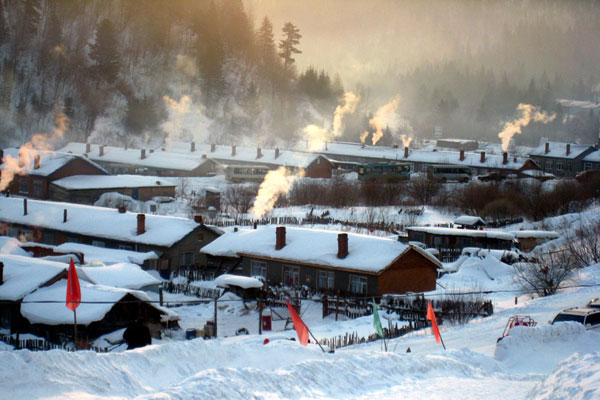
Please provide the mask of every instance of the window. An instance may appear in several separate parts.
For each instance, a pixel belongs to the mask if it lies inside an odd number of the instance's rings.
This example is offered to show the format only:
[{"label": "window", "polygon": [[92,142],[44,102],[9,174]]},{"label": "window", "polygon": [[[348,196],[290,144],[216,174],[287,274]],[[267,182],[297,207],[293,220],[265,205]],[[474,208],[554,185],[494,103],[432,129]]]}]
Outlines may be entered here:
[{"label": "window", "polygon": [[66,242],[75,243],[80,243],[80,238],[75,236],[67,236],[66,241]]},{"label": "window", "polygon": [[118,249],[125,250],[133,250],[133,249],[131,245],[123,244],[119,244],[118,247]]},{"label": "window", "polygon": [[566,171],[570,171],[568,172],[572,171],[572,162],[567,162],[566,165]]},{"label": "window", "polygon": [[552,162],[548,161],[546,161],[545,164],[545,170],[548,171],[552,171]]},{"label": "window", "polygon": [[594,313],[596,314],[591,314],[587,316],[586,321],[585,320],[586,325],[590,324],[591,326],[595,326],[599,324],[600,322],[600,313]]},{"label": "window", "polygon": [[49,232],[46,231],[42,232],[42,243],[51,245],[55,245],[55,236],[54,232]]},{"label": "window", "polygon": [[182,252],[184,253],[180,253],[180,266],[194,265],[194,256],[193,252]]},{"label": "window", "polygon": [[102,241],[96,240],[92,240],[92,246],[99,247],[105,247],[105,243]]},{"label": "window", "polygon": [[299,285],[299,267],[291,266],[284,266],[283,280],[283,284],[292,286],[295,285]]},{"label": "window", "polygon": [[38,179],[34,179],[36,180],[33,180],[33,195],[36,197],[42,197],[43,187],[43,181]]},{"label": "window", "polygon": [[20,177],[19,180],[19,192],[24,194],[28,194],[29,192],[29,178],[25,177]]},{"label": "window", "polygon": [[326,290],[330,290],[334,289],[334,272],[332,271],[319,271],[318,276],[318,288],[321,289]]},{"label": "window", "polygon": [[350,278],[350,292],[356,294],[366,294],[367,292],[367,281],[366,277],[357,276],[355,275],[351,275]]},{"label": "window", "polygon": [[25,242],[29,242],[33,241],[33,230],[29,229],[22,229],[20,234],[19,236],[19,240]]},{"label": "window", "polygon": [[266,279],[267,273],[267,267],[266,262],[262,261],[257,261],[253,260],[250,264],[250,272],[251,276],[260,276]]},{"label": "window", "polygon": [[18,238],[19,234],[19,232],[18,228],[10,226],[9,226],[7,231],[7,235],[10,237],[14,238]]},{"label": "window", "polygon": [[556,169],[559,170],[563,170],[563,163],[561,162],[556,162]]},{"label": "window", "polygon": [[587,171],[592,170],[592,164],[588,162],[587,162],[585,163],[584,164],[584,171]]}]

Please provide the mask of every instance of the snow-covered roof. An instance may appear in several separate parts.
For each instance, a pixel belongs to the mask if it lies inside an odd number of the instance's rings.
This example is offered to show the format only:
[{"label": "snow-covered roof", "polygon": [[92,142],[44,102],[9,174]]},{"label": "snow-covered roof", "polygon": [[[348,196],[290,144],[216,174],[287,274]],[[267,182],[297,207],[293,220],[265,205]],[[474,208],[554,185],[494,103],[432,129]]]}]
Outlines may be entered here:
[{"label": "snow-covered roof", "polygon": [[107,266],[89,266],[79,267],[78,271],[80,278],[85,278],[92,283],[105,286],[137,290],[147,286],[160,284],[161,281],[157,279],[142,269],[138,265],[127,263],[120,263]]},{"label": "snow-covered roof", "polygon": [[[39,168],[35,168],[35,157],[33,156],[22,159],[29,162],[29,165],[23,165],[23,170],[27,171],[27,175],[42,176],[49,176],[75,159],[81,159],[93,165],[101,171],[107,174],[106,170],[93,162],[77,155],[53,151],[29,150],[32,153],[39,156]],[[10,156],[16,159],[19,159],[19,149],[13,148],[8,148],[3,150],[4,152],[4,158]],[[0,170],[4,170],[5,164],[0,164]]]},{"label": "snow-covered roof", "polygon": [[172,183],[164,179],[160,179],[155,177],[136,175],[75,175],[53,181],[52,183],[62,188],[70,190],[99,189],[128,188],[151,187],[175,187]]},{"label": "snow-covered roof", "polygon": [[83,254],[85,263],[90,264],[88,263],[98,262],[107,265],[121,263],[131,263],[141,265],[147,260],[158,259],[158,255],[154,251],[146,252],[138,252],[129,250],[106,248],[83,244],[67,242],[53,247],[55,251],[63,253],[77,252]]},{"label": "snow-covered roof", "polygon": [[39,288],[42,285],[66,272],[67,264],[42,260],[34,258],[15,255],[0,255],[0,262],[4,263],[4,271],[3,282],[0,286],[0,300],[18,301],[28,294]]},{"label": "snow-covered roof", "polygon": [[255,278],[237,275],[227,274],[222,274],[215,279],[215,284],[219,287],[227,288],[231,286],[235,286],[240,287],[244,289],[255,288],[259,288],[263,286],[263,283],[259,280]]},{"label": "snow-covered roof", "polygon": [[21,242],[16,239],[10,237],[0,236],[0,254],[14,255],[18,255],[28,257],[30,253],[28,253],[20,247]]},{"label": "snow-covered roof", "polygon": [[521,174],[535,178],[548,178],[552,179],[556,176],[552,174],[541,170],[523,170],[522,172],[521,170]]},{"label": "snow-covered roof", "polygon": [[600,151],[595,151],[587,155],[583,158],[583,161],[592,162],[600,162]]},{"label": "snow-covered roof", "polygon": [[[28,200],[28,214],[23,216],[23,199],[0,197],[0,220],[8,222],[101,238],[111,239],[119,241],[138,243],[169,247],[181,240],[200,225],[191,219],[154,215],[145,215],[145,232],[137,235],[137,214],[129,212],[120,213],[115,209],[46,201]],[[68,215],[67,221],[63,223],[63,213],[66,208]]]},{"label": "snow-covered roof", "polygon": [[457,165],[478,168],[490,168],[516,170],[522,167],[528,159],[521,157],[508,156],[506,165],[503,162],[503,155],[486,154],[483,162],[481,162],[481,152],[464,152],[464,159],[460,161],[460,152],[456,151],[434,151],[426,150],[410,149],[406,158],[404,148],[399,148],[380,146],[362,145],[358,143],[336,142],[330,142],[315,151],[318,153],[323,154],[334,159],[344,156],[348,156],[410,163],[441,164]]},{"label": "snow-covered roof", "polygon": [[554,231],[529,230],[519,230],[509,232],[517,238],[529,238],[550,239],[556,239],[560,237],[559,233]]},{"label": "snow-covered roof", "polygon": [[448,228],[440,227],[409,227],[405,230],[441,235],[467,236],[474,237],[483,237],[499,239],[504,240],[512,240],[516,237],[512,233],[508,233],[499,231],[483,230],[461,229]]},{"label": "snow-covered roof", "polygon": [[191,147],[190,143],[177,142],[169,144],[166,150],[172,152],[185,155],[191,155],[206,154],[207,157],[226,164],[247,163],[277,166],[298,167],[306,168],[322,155],[289,150],[279,150],[279,154],[276,158],[276,149],[261,149],[261,157],[257,158],[257,147],[244,147],[236,146],[235,155],[232,155],[232,146],[219,145],[215,145],[215,150],[211,151],[211,144],[195,144],[195,152],[191,152]]},{"label": "snow-covered roof", "polygon": [[[80,280],[81,296],[81,303],[77,309],[77,323],[86,326],[94,322],[102,320],[107,313],[124,297],[129,294],[142,301],[148,302],[152,306],[158,309],[170,320],[177,320],[178,316],[173,312],[150,303],[151,299],[144,292],[98,285],[91,284]],[[64,305],[67,281],[63,279],[50,286],[38,290],[26,296],[21,307],[21,314],[33,324],[37,323],[49,325],[73,324],[73,312]]]},{"label": "snow-covered roof", "polygon": [[[290,227],[286,227],[286,244],[281,250],[275,250],[276,230],[274,226],[268,226],[257,229],[242,229],[237,232],[226,233],[201,249],[201,252],[215,256],[235,257],[245,255],[293,261],[302,263],[346,269],[378,274],[386,268],[403,253],[410,247],[394,239],[348,233],[348,256],[342,259],[337,257],[338,247],[338,236],[341,232]],[[414,248],[430,260],[437,266],[441,267],[438,261],[428,253],[422,250]]]},{"label": "snow-covered roof", "polygon": [[485,224],[485,223],[480,217],[476,216],[473,216],[464,215],[457,217],[453,222],[454,224],[463,225],[473,225],[477,223]]},{"label": "snow-covered roof", "polygon": [[558,99],[557,101],[561,106],[565,107],[569,107],[587,109],[595,109],[600,107],[600,103],[593,102],[587,101],[583,101],[564,99]]},{"label": "snow-covered roof", "polygon": [[71,142],[61,149],[61,152],[85,155],[90,159],[99,162],[109,162],[133,165],[144,167],[176,170],[191,171],[199,167],[210,160],[201,157],[201,153],[195,153],[189,156],[165,151],[156,151],[152,152],[146,150],[144,159],[141,158],[141,149],[135,149],[104,146],[104,152],[103,156],[99,156],[99,149],[100,145],[90,145],[91,151],[86,154],[86,143],[81,143]]},{"label": "snow-covered roof", "polygon": [[[581,154],[594,146],[571,143],[551,142],[547,142],[550,151],[546,154],[546,142],[533,149],[529,155],[538,156],[561,158],[574,159],[581,155]],[[568,143],[570,146],[570,150],[568,156],[566,151]]]}]

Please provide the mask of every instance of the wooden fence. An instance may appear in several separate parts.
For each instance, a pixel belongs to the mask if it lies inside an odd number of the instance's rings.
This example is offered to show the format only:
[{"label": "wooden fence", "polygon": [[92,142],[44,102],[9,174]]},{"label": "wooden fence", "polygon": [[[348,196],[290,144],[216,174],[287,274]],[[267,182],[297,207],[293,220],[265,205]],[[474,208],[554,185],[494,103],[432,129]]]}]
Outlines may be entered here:
[{"label": "wooden fence", "polygon": [[[77,351],[71,346],[67,346],[66,343],[59,344],[51,343],[43,339],[21,339],[17,340],[15,337],[8,335],[0,335],[0,341],[12,346],[16,349],[25,349],[33,351],[43,351],[59,349],[59,350],[72,351]],[[98,352],[108,352],[109,349],[92,346],[80,350],[88,350]]]},{"label": "wooden fence", "polygon": [[184,294],[186,295],[204,299],[212,299],[220,297],[223,293],[223,289],[215,288],[217,289],[194,286],[188,283],[183,283],[177,284],[173,282],[165,282],[161,287],[164,291],[175,294]]}]

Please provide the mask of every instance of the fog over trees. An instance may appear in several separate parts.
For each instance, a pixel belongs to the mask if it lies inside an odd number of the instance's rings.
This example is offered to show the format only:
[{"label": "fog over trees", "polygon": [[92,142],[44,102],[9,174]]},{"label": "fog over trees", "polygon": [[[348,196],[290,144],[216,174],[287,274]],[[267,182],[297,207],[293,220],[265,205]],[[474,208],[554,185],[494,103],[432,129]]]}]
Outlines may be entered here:
[{"label": "fog over trees", "polygon": [[435,0],[424,2],[385,0],[362,1],[354,0],[193,0],[132,2],[123,0],[0,0],[0,145],[19,145],[36,133],[50,131],[59,112],[69,117],[69,128],[63,139],[111,144],[139,146],[173,140],[190,140],[246,144],[283,145],[302,138],[303,128],[310,123],[331,130],[333,112],[347,90],[361,96],[355,111],[345,115],[340,139],[357,141],[377,109],[399,95],[397,114],[406,122],[397,127],[387,127],[380,144],[396,144],[401,133],[423,138],[432,137],[436,125],[442,128],[443,136],[499,141],[497,135],[505,121],[512,119],[520,102],[534,105],[558,116],[549,124],[532,124],[516,142],[536,146],[541,137],[595,143],[600,125],[593,112],[567,119],[555,99],[595,101],[600,87],[600,4],[592,1],[513,1]]}]

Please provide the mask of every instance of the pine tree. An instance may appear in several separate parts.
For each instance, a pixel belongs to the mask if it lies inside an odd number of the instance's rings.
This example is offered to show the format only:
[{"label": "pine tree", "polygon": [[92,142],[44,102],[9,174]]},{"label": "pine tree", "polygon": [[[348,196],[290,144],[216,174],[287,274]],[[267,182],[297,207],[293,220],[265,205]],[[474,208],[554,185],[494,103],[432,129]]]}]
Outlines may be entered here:
[{"label": "pine tree", "polygon": [[42,50],[40,60],[40,66],[43,70],[47,63],[51,60],[53,55],[59,56],[61,54],[60,47],[62,43],[62,31],[60,22],[56,14],[53,10],[48,18],[42,41]]},{"label": "pine tree", "polygon": [[299,39],[303,36],[299,33],[299,29],[290,22],[287,22],[282,29],[285,38],[281,40],[278,46],[280,50],[279,55],[284,61],[284,71],[287,71],[289,67],[293,64],[295,60],[292,56],[295,54],[299,54],[303,52],[296,47],[299,43]]},{"label": "pine tree", "polygon": [[1,45],[8,42],[9,40],[9,28],[6,22],[4,12],[4,8],[1,1],[0,2],[0,45]]},{"label": "pine tree", "polygon": [[23,43],[28,43],[36,36],[41,19],[41,0],[24,0],[24,17],[22,25],[22,37]]},{"label": "pine tree", "polygon": [[112,84],[117,79],[120,67],[120,58],[117,47],[117,38],[111,23],[108,19],[104,19],[99,26],[96,32],[96,42],[91,46],[90,57],[96,63],[91,68],[92,72],[99,78],[103,79]]},{"label": "pine tree", "polygon": [[211,2],[206,13],[202,15],[201,20],[195,27],[197,33],[199,38],[198,43],[198,63],[201,69],[202,85],[203,91],[209,102],[218,99],[224,90],[225,86],[225,80],[223,74],[223,67],[225,60],[225,53],[223,40],[219,32],[220,20],[214,2]]},{"label": "pine tree", "polygon": [[256,33],[256,44],[258,53],[259,63],[264,67],[266,67],[273,64],[275,60],[275,53],[276,55],[273,27],[268,17],[264,17],[264,18],[260,27]]}]

